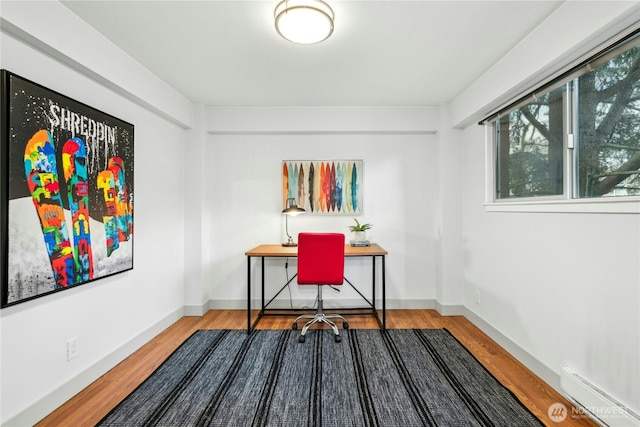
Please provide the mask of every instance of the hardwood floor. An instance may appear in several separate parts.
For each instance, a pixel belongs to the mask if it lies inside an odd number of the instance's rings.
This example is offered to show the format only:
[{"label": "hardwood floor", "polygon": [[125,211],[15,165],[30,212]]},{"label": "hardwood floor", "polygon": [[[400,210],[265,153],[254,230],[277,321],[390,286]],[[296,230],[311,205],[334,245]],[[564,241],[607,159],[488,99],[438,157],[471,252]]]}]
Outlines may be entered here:
[{"label": "hardwood floor", "polygon": [[[79,393],[36,425],[40,427],[49,426],[93,426],[143,381],[183,342],[197,329],[246,329],[246,310],[212,310],[201,317],[184,317]],[[447,328],[503,385],[509,389],[547,426],[598,426],[589,419],[572,417],[570,403],[465,318],[461,316],[442,316],[433,310],[387,310],[387,329],[416,328]],[[257,329],[287,329],[291,327],[292,316],[263,317]],[[378,325],[372,316],[359,315],[347,317],[351,329],[377,329]],[[569,416],[560,424],[551,421],[547,414],[548,407],[557,402],[563,403],[569,410]]]}]

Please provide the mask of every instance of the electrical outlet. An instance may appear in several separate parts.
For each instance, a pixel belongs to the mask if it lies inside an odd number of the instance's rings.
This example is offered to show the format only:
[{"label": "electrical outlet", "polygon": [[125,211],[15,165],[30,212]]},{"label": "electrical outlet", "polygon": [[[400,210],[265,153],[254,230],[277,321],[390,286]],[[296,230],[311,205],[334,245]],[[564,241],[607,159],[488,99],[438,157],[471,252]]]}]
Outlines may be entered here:
[{"label": "electrical outlet", "polygon": [[76,337],[72,337],[74,338],[70,338],[67,342],[67,360],[69,361],[77,357],[79,352],[78,343],[78,338]]},{"label": "electrical outlet", "polygon": [[479,290],[475,290],[475,303],[479,305],[480,303],[480,292]]}]

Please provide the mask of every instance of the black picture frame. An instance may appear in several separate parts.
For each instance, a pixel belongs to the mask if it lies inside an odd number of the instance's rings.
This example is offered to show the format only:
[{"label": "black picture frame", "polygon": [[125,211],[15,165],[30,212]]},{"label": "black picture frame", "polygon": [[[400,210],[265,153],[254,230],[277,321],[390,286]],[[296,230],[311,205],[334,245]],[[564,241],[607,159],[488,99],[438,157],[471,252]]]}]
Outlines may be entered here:
[{"label": "black picture frame", "polygon": [[134,125],[3,69],[0,73],[0,216],[0,260],[2,264],[0,306],[3,308],[133,269]]}]

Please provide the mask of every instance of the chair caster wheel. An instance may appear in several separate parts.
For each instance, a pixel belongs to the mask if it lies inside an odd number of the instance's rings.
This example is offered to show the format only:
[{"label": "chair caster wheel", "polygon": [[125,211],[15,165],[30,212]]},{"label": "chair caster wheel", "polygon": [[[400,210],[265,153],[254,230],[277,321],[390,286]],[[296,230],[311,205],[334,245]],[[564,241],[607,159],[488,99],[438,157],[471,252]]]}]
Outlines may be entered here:
[{"label": "chair caster wheel", "polygon": [[298,340],[300,343],[304,343],[305,341],[305,337],[304,335],[300,335],[298,338]]},{"label": "chair caster wheel", "polygon": [[297,322],[294,322],[292,326],[292,330],[297,330],[298,328]]},{"label": "chair caster wheel", "polygon": [[343,327],[344,329],[348,329],[349,327],[349,326],[348,322],[344,321],[343,323]]},{"label": "chair caster wheel", "polygon": [[337,343],[341,342],[342,338],[341,340],[342,337],[339,335],[335,335],[335,342]]}]

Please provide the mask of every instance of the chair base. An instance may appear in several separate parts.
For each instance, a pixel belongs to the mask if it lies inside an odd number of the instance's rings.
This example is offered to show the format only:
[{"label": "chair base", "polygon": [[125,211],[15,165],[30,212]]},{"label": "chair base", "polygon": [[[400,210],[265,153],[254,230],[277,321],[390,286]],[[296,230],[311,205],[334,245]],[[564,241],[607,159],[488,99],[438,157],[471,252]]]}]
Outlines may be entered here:
[{"label": "chair base", "polygon": [[336,324],[330,319],[338,319],[342,320],[344,329],[348,329],[349,325],[345,318],[343,316],[336,314],[325,314],[323,311],[322,287],[318,285],[318,309],[315,315],[299,315],[294,321],[292,325],[292,330],[297,330],[297,321],[304,319],[310,319],[304,326],[298,339],[301,343],[305,342],[305,337],[306,333],[311,326],[316,323],[325,323],[331,327],[335,335],[335,342],[341,342],[341,338],[339,330]]},{"label": "chair base", "polygon": [[331,314],[327,315],[321,313],[314,315],[302,315],[297,318],[293,323],[292,329],[297,331],[297,321],[303,319],[310,319],[303,327],[300,335],[298,338],[299,342],[303,343],[305,341],[305,337],[306,333],[311,326],[316,323],[325,323],[331,327],[335,335],[335,342],[341,342],[341,338],[339,330],[337,326],[331,319],[341,319],[343,322],[343,329],[348,329],[349,326],[347,321],[343,316],[335,314]]}]

